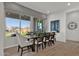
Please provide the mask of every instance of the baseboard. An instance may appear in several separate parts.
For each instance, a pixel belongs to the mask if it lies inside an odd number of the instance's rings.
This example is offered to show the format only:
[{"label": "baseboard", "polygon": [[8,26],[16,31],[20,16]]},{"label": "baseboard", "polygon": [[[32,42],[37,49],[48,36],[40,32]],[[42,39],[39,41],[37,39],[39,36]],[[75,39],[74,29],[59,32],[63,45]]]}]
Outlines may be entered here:
[{"label": "baseboard", "polygon": [[15,44],[13,45],[11,45],[3,48],[5,49],[17,46],[19,44]]},{"label": "baseboard", "polygon": [[66,40],[72,42],[79,43],[79,41],[71,40]]},{"label": "baseboard", "polygon": [[57,40],[55,41],[64,42],[65,43],[67,41],[63,40]]}]

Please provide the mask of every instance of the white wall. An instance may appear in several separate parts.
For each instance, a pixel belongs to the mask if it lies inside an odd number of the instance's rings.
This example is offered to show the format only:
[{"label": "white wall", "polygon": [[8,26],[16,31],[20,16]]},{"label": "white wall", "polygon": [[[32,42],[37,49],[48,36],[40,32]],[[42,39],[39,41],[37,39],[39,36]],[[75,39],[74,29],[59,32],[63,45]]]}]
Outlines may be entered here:
[{"label": "white wall", "polygon": [[47,33],[49,31],[50,33],[50,22],[54,20],[60,20],[60,32],[58,33],[56,33],[56,40],[58,41],[65,42],[66,40],[66,16],[64,12],[60,12],[62,13],[56,13],[49,15],[47,20],[45,22],[46,28],[45,26]]},{"label": "white wall", "polygon": [[79,11],[77,10],[67,13],[67,25],[68,27],[69,22],[73,22],[72,21],[78,24],[76,25],[78,26],[77,29],[71,30],[70,31],[67,26],[67,30],[67,40],[79,41]]},{"label": "white wall", "polygon": [[[50,31],[50,21],[56,20],[60,20],[60,33],[57,33],[56,37],[57,41],[60,41],[65,42],[66,40],[79,41],[79,7],[75,7],[77,8],[73,8],[65,11],[64,12],[54,13],[48,16],[48,18],[45,22],[45,27],[47,31]],[[69,22],[71,22],[72,21],[76,22],[78,26],[77,29],[73,30],[69,30],[68,27],[67,27]]]},{"label": "white wall", "polygon": [[2,2],[0,2],[0,56],[4,55],[3,48],[5,47],[3,47],[4,35],[4,23],[5,25],[4,17],[5,19],[4,10],[4,6]]}]

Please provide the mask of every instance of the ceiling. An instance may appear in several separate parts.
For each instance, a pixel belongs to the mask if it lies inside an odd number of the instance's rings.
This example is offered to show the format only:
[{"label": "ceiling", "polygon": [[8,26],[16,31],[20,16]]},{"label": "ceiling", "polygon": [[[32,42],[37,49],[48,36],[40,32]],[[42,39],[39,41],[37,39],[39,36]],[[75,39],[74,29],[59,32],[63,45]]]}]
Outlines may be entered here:
[{"label": "ceiling", "polygon": [[64,11],[70,9],[75,8],[73,7],[78,7],[79,6],[79,2],[69,2],[72,4],[70,6],[66,5],[69,3],[67,2],[16,2],[19,4],[34,10],[40,12],[47,14],[51,13]]}]

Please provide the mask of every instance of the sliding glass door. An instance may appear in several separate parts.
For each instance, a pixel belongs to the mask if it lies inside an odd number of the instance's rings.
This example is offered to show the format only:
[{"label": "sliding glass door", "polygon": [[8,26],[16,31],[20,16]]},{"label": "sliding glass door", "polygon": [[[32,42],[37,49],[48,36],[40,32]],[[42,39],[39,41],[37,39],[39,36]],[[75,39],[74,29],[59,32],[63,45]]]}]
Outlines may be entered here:
[{"label": "sliding glass door", "polygon": [[6,48],[14,46],[18,43],[17,42],[16,38],[17,40],[16,35],[16,31],[20,32],[19,28],[20,30],[19,22],[20,24],[20,20],[16,18],[10,17],[6,17],[5,20],[5,34],[4,47]]},{"label": "sliding glass door", "polygon": [[30,17],[28,17],[21,15],[23,16],[19,15],[18,15],[14,13],[9,13],[6,15],[5,22],[5,34],[4,47],[10,47],[18,45],[17,44],[17,40],[15,39],[17,39],[16,35],[16,31],[21,34],[21,35],[25,37],[28,32],[30,32],[30,26],[31,20],[30,22]]},{"label": "sliding glass door", "polygon": [[5,33],[6,37],[12,37],[13,35],[14,33],[15,35],[15,31],[21,32],[19,30],[20,27],[19,26],[20,20],[15,18],[6,17],[5,19],[6,23],[6,35]]},{"label": "sliding glass door", "polygon": [[22,20],[21,18],[20,22],[21,20],[21,25],[20,32],[22,36],[26,36],[27,33],[31,31],[30,28],[30,22],[31,24],[30,20]]},{"label": "sliding glass door", "polygon": [[30,32],[30,26],[31,20],[30,22],[30,17],[25,15],[21,15],[14,13],[6,13],[6,18],[5,19],[6,25],[5,23],[6,27],[6,35],[5,33],[6,37],[10,37],[14,36],[14,35],[16,31],[22,35],[22,36],[26,36],[27,33]]}]

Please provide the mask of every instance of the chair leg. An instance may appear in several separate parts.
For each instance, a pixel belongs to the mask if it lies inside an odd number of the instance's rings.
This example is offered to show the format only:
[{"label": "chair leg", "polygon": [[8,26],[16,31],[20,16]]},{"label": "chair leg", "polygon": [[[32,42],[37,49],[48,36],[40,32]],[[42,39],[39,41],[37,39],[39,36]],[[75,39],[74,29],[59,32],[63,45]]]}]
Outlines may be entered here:
[{"label": "chair leg", "polygon": [[39,45],[37,43],[37,53],[38,51],[38,47]]},{"label": "chair leg", "polygon": [[55,43],[56,42],[56,38],[54,38]]},{"label": "chair leg", "polygon": [[50,45],[52,46],[52,42],[53,43],[51,39],[50,41]]},{"label": "chair leg", "polygon": [[20,49],[20,48],[19,44],[18,47],[18,53]]},{"label": "chair leg", "polygon": [[35,45],[32,45],[31,48],[32,52],[35,52]]},{"label": "chair leg", "polygon": [[46,42],[44,42],[44,45],[46,49]]},{"label": "chair leg", "polygon": [[30,51],[30,46],[27,46],[28,52]]},{"label": "chair leg", "polygon": [[21,57],[23,53],[23,48],[21,48]]},{"label": "chair leg", "polygon": [[50,46],[50,40],[48,43],[48,46]]},{"label": "chair leg", "polygon": [[43,48],[43,42],[42,44],[42,50]]},{"label": "chair leg", "polygon": [[49,39],[49,47],[51,45],[51,41]]},{"label": "chair leg", "polygon": [[52,43],[55,44],[54,40],[52,40]]}]

